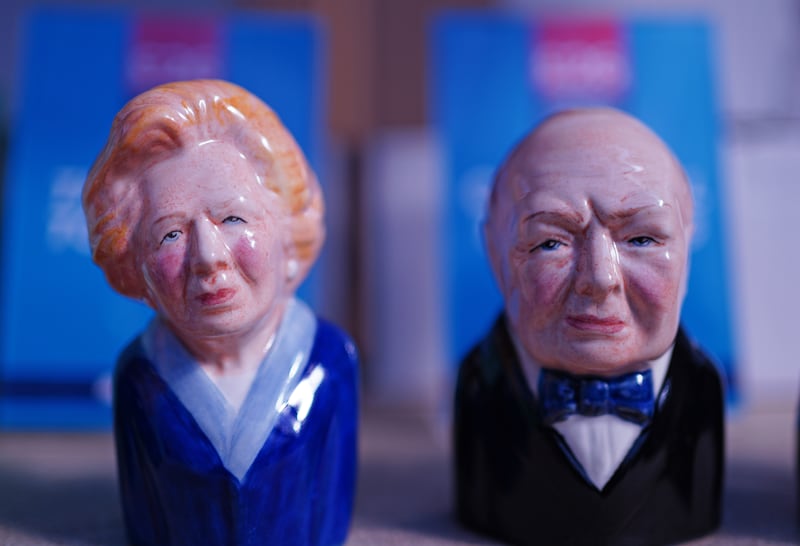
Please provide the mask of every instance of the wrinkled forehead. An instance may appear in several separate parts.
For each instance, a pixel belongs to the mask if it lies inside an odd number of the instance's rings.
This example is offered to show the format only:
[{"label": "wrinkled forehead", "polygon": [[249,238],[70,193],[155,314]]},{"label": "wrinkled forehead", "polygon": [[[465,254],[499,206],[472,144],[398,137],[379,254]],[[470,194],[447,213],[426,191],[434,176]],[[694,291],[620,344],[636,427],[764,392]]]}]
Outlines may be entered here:
[{"label": "wrinkled forehead", "polygon": [[589,110],[559,114],[547,120],[524,139],[510,155],[501,168],[495,181],[490,213],[493,215],[519,202],[541,192],[570,199],[578,188],[588,188],[622,196],[635,195],[649,195],[656,199],[663,199],[679,209],[686,224],[690,224],[692,217],[692,202],[688,183],[681,167],[663,141],[645,126],[630,116],[611,110]]}]

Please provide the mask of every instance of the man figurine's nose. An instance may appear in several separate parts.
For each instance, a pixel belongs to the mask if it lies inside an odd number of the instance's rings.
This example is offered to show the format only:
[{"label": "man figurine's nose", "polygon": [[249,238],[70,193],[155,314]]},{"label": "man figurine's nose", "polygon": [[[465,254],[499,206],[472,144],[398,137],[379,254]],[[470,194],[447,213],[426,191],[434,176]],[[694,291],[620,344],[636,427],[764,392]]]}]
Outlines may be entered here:
[{"label": "man figurine's nose", "polygon": [[576,282],[576,292],[600,300],[604,298],[610,293],[621,286],[621,277],[619,255],[615,241],[609,234],[601,230],[588,233],[580,254]]},{"label": "man figurine's nose", "polygon": [[215,270],[226,266],[228,262],[229,252],[226,244],[218,228],[213,222],[208,219],[203,219],[195,223],[193,231],[193,244],[191,260],[192,267],[196,274],[206,274]]}]

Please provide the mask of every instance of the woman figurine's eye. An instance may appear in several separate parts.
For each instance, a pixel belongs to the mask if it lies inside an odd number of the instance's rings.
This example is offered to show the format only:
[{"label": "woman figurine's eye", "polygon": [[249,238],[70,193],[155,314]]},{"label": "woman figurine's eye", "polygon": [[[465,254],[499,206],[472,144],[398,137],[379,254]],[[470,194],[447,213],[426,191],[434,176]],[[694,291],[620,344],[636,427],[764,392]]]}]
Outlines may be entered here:
[{"label": "woman figurine's eye", "polygon": [[238,223],[247,223],[244,219],[238,216],[231,215],[231,216],[226,217],[223,221],[223,223],[235,224]]},{"label": "woman figurine's eye", "polygon": [[553,239],[549,239],[536,246],[530,250],[531,253],[537,250],[550,251],[556,250],[564,244]]},{"label": "woman figurine's eye", "polygon": [[161,243],[162,244],[176,241],[179,237],[182,232],[179,230],[174,230],[169,232],[162,238]]},{"label": "woman figurine's eye", "polygon": [[640,237],[635,237],[629,240],[628,242],[635,246],[640,247],[646,247],[657,242],[652,237],[646,236],[638,236]]}]

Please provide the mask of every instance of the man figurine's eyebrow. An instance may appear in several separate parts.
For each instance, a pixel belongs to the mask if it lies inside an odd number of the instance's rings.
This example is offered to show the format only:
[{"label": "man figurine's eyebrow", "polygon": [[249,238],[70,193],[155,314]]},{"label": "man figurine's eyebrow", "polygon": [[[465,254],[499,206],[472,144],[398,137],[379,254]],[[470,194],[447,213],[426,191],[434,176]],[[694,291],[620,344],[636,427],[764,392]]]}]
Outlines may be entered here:
[{"label": "man figurine's eyebrow", "polygon": [[603,214],[609,221],[623,221],[631,218],[642,212],[651,210],[667,212],[667,209],[672,209],[672,205],[664,200],[659,200],[658,203],[654,203],[630,207],[623,209],[610,211]]},{"label": "man figurine's eyebrow", "polygon": [[536,211],[522,218],[521,224],[536,221],[558,225],[567,225],[571,226],[575,225],[582,226],[585,222],[584,218],[578,211],[569,209],[546,209]]}]

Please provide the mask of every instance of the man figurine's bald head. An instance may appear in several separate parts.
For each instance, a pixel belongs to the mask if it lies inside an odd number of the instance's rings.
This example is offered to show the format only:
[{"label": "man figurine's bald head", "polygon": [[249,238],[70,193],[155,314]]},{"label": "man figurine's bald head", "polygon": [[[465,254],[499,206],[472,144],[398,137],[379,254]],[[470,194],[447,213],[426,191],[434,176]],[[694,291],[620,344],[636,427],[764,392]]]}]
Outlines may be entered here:
[{"label": "man figurine's bald head", "polygon": [[[682,167],[665,143],[649,128],[637,119],[621,111],[609,108],[585,108],[561,111],[545,119],[522,139],[507,156],[496,174],[492,189],[487,219],[489,223],[498,218],[508,218],[506,209],[521,197],[521,193],[530,190],[522,181],[528,182],[535,181],[535,175],[560,158],[563,162],[562,168],[580,168],[581,159],[589,159],[600,149],[612,150],[618,148],[620,161],[630,163],[632,170],[641,169],[646,163],[654,173],[660,173],[666,184],[673,185],[678,197],[687,227],[691,229],[693,220],[693,204],[690,188]],[[545,160],[549,161],[547,165],[540,163]],[[585,168],[591,168],[591,164],[585,164]]]},{"label": "man figurine's bald head", "polygon": [[680,308],[685,290],[689,242],[693,223],[693,208],[690,189],[681,165],[659,137],[635,118],[611,108],[567,110],[547,118],[517,145],[498,170],[491,195],[485,234],[492,266],[504,297],[511,330],[531,357],[546,367],[600,375],[641,368],[668,349],[677,331]]}]

